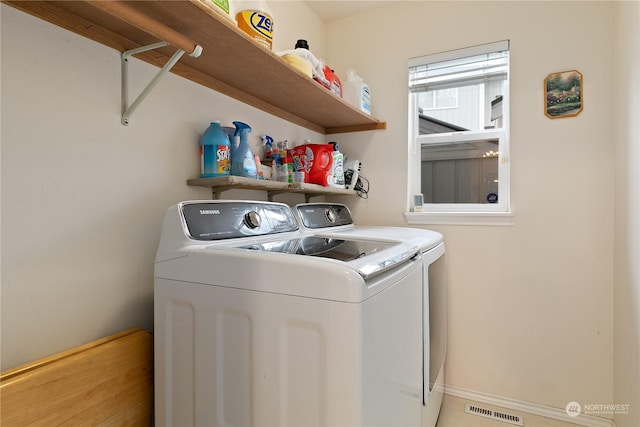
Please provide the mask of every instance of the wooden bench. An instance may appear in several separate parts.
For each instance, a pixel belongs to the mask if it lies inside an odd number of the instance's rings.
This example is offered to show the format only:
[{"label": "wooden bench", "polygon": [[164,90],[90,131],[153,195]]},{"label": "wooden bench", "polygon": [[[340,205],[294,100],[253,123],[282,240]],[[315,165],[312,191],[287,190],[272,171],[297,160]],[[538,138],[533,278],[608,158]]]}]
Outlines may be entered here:
[{"label": "wooden bench", "polygon": [[2,372],[0,379],[0,423],[3,427],[24,426],[82,426],[86,425],[115,426],[151,426],[153,409],[153,338],[149,332],[139,329],[132,329]]}]

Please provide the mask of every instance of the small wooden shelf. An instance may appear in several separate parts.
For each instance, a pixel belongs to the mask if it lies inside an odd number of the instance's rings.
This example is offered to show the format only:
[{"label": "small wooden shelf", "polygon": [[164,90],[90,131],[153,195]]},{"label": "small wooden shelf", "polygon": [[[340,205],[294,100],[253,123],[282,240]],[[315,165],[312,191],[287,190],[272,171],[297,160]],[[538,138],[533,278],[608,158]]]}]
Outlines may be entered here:
[{"label": "small wooden shelf", "polygon": [[[385,129],[387,124],[358,110],[310,78],[289,65],[275,53],[261,46],[240,30],[228,19],[198,0],[166,1],[129,1],[125,2],[135,13],[149,19],[150,25],[143,28],[143,24],[137,26],[126,22],[126,17],[117,17],[94,5],[92,1],[41,1],[1,0],[6,4],[115,49],[122,52],[128,50],[157,43],[159,39],[151,35],[154,22],[168,28],[202,46],[203,50],[201,57],[193,58],[186,55],[170,70],[174,73],[293,123],[324,134]],[[136,55],[140,59],[159,67],[164,65],[177,49],[172,45]]]},{"label": "small wooden shelf", "polygon": [[308,201],[310,197],[328,195],[356,195],[356,191],[305,183],[288,183],[276,181],[264,180],[234,176],[226,176],[228,177],[204,178],[198,178],[186,180],[189,186],[199,186],[212,188],[213,192],[213,198],[217,199],[223,191],[234,189],[243,189],[267,191],[270,202],[274,195],[285,193],[301,193],[305,195],[305,200]]}]

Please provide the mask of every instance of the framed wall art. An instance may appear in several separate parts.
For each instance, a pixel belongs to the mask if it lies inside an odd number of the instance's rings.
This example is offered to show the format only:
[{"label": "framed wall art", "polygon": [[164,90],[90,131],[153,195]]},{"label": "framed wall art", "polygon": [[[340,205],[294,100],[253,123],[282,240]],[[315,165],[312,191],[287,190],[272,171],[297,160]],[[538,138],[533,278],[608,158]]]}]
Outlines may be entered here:
[{"label": "framed wall art", "polygon": [[583,109],[583,77],[581,73],[575,70],[570,70],[549,74],[544,81],[545,103],[545,115],[552,119],[561,118],[574,117],[581,113]]}]

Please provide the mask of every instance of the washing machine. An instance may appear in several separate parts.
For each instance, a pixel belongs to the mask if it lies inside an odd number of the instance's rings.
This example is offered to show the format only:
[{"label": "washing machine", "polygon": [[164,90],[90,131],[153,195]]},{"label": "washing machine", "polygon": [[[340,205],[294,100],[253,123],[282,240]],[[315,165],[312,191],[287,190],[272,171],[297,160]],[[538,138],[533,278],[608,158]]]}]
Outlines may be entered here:
[{"label": "washing machine", "polygon": [[359,226],[355,224],[350,211],[346,205],[335,203],[307,203],[296,205],[295,210],[302,232],[331,238],[354,239],[371,239],[385,241],[403,242],[420,249],[423,274],[422,303],[422,319],[421,323],[423,338],[422,359],[423,383],[422,396],[422,426],[431,427],[436,425],[442,402],[444,391],[444,368],[446,355],[448,318],[445,261],[445,247],[442,234],[433,231],[406,227],[374,226]]},{"label": "washing machine", "polygon": [[293,209],[286,205],[269,202],[235,201],[185,201],[167,209],[154,267],[155,422],[160,426],[376,426],[422,426],[425,400],[423,382],[423,251],[417,244],[386,238],[328,236],[301,229]]}]

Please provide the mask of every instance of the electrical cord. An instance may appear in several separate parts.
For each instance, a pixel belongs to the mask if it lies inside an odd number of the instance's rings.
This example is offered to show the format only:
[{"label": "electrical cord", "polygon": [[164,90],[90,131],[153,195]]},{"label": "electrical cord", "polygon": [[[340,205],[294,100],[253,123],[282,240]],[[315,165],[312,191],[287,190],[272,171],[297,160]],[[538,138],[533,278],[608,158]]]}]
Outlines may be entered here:
[{"label": "electrical cord", "polygon": [[[366,199],[368,198],[369,186],[369,181],[360,174],[353,189],[360,198]],[[353,177],[353,170],[349,169],[344,172],[345,184],[349,186]]]},{"label": "electrical cord", "polygon": [[369,186],[369,182],[366,178],[361,175],[360,175],[358,179],[354,188],[358,196],[364,199],[368,199]]}]

